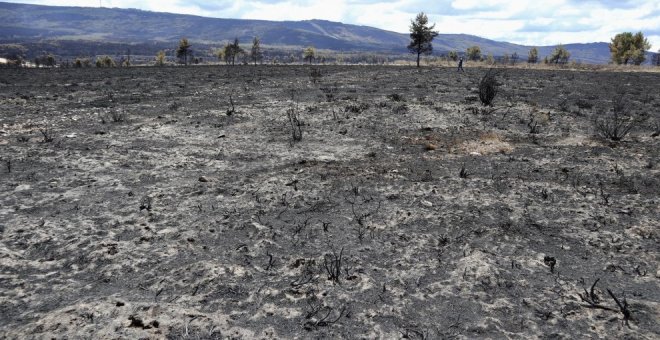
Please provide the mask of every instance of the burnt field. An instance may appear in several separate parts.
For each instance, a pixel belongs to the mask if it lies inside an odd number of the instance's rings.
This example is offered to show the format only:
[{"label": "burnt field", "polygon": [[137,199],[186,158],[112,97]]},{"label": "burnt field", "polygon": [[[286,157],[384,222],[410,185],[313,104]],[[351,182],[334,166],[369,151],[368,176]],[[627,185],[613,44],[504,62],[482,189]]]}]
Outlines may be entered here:
[{"label": "burnt field", "polygon": [[[657,339],[660,335],[659,235],[660,217],[660,74],[509,69],[496,75],[499,89],[492,107],[481,105],[477,89],[486,69],[470,69],[460,74],[449,68],[327,66],[321,67],[214,67],[165,68],[0,70],[0,337],[13,338],[462,338],[604,338]],[[620,139],[602,136],[615,123],[632,129]]]}]

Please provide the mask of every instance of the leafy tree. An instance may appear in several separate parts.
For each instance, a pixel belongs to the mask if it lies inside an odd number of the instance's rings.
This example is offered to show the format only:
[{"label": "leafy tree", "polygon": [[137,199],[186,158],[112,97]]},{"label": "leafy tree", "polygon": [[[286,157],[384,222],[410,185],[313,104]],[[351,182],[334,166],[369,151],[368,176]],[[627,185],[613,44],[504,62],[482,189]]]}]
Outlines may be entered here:
[{"label": "leafy tree", "polygon": [[480,60],[481,56],[481,52],[480,47],[475,45],[476,46],[474,46],[467,48],[466,54],[468,59],[473,61],[477,61]]},{"label": "leafy tree", "polygon": [[534,47],[529,51],[528,56],[528,63],[537,63],[538,61],[538,49],[535,47]]},{"label": "leafy tree", "polygon": [[448,54],[448,58],[453,61],[457,61],[458,59],[458,53],[455,51],[450,51]]},{"label": "leafy tree", "polygon": [[631,32],[625,32],[616,35],[611,41],[609,47],[611,54],[611,59],[614,63],[627,65],[630,61],[636,65],[642,64],[646,60],[645,53],[652,47],[648,41],[644,36],[642,32],[639,32],[633,35]]},{"label": "leafy tree", "polygon": [[417,55],[416,63],[418,68],[420,65],[420,57],[422,54],[427,55],[431,54],[433,50],[432,41],[438,34],[435,30],[434,32],[435,24],[428,26],[428,17],[423,11],[416,16],[415,20],[411,20],[410,31],[410,35],[411,41],[407,48],[413,54]]},{"label": "leafy tree", "polygon": [[164,66],[165,62],[166,56],[164,51],[159,51],[156,56],[156,65],[159,66]]},{"label": "leafy tree", "polygon": [[109,56],[105,55],[105,56],[98,57],[95,64],[97,65],[95,66],[101,68],[106,67],[116,67],[116,64],[114,60]]},{"label": "leafy tree", "polygon": [[236,58],[245,51],[240,47],[238,38],[235,38],[234,42],[226,45],[225,46],[223,50],[224,57],[227,64],[230,64],[235,65]]},{"label": "leafy tree", "polygon": [[515,52],[511,55],[511,59],[512,65],[515,65],[519,58],[519,54],[518,56],[517,52]]},{"label": "leafy tree", "polygon": [[261,49],[260,44],[260,40],[258,37],[254,37],[252,46],[250,54],[250,56],[255,65],[257,65],[257,62],[261,60],[263,55]]},{"label": "leafy tree", "polygon": [[192,47],[189,42],[187,38],[183,38],[180,41],[179,46],[177,49],[176,54],[177,58],[178,58],[183,61],[186,66],[188,65],[188,61],[189,57],[192,53]]},{"label": "leafy tree", "polygon": [[313,62],[315,55],[315,51],[314,47],[310,46],[306,48],[303,53],[303,59],[311,64]]},{"label": "leafy tree", "polygon": [[493,65],[495,63],[494,56],[493,57],[492,53],[489,53],[486,58],[487,62],[489,65]]},{"label": "leafy tree", "polygon": [[550,64],[551,63],[560,64],[566,64],[568,61],[571,55],[562,44],[559,44],[555,49],[551,55],[549,59]]}]

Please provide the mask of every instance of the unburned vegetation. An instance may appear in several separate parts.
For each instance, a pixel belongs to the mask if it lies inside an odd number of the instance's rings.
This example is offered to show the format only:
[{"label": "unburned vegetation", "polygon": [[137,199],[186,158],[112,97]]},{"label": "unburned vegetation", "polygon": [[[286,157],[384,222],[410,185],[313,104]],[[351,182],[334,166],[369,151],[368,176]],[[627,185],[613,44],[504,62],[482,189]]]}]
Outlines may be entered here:
[{"label": "unburned vegetation", "polygon": [[[321,338],[572,338],[576,336],[657,339],[660,303],[658,249],[660,175],[658,134],[660,98],[657,74],[525,70],[513,69],[486,75],[488,70],[442,68],[322,66],[310,67],[215,67],[180,68],[19,69],[0,72],[0,187],[0,334],[7,337]],[[483,79],[497,88],[482,99]]]}]

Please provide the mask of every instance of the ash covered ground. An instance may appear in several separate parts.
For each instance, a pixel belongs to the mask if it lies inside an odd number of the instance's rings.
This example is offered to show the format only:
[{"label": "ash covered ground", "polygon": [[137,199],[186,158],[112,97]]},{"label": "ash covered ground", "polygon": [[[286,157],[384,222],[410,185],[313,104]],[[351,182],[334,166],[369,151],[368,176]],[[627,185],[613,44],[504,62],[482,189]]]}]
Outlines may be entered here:
[{"label": "ash covered ground", "polygon": [[[659,73],[622,73],[508,69],[498,74],[499,90],[492,108],[480,105],[477,86],[487,70],[434,68],[334,66],[202,67],[94,69],[3,69],[0,75],[0,335],[6,338],[507,338],[604,338],[657,339],[660,335],[659,243],[660,207]],[[620,142],[601,137],[596,123],[611,119],[617,110],[634,128]]]}]

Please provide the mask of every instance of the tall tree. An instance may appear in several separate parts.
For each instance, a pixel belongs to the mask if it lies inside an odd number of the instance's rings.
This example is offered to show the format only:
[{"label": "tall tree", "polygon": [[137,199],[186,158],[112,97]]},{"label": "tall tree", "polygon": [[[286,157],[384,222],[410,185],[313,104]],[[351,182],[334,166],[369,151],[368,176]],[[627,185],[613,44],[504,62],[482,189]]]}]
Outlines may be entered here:
[{"label": "tall tree", "polygon": [[310,46],[306,48],[303,53],[303,59],[311,64],[312,64],[313,61],[315,56],[315,51],[314,47]]},{"label": "tall tree", "polygon": [[550,63],[561,64],[566,64],[568,61],[571,55],[562,44],[559,44],[555,49],[549,59]]},{"label": "tall tree", "polygon": [[187,66],[188,64],[188,58],[192,51],[191,49],[192,47],[189,42],[187,38],[182,38],[177,49],[176,54],[178,58],[183,60],[185,65]]},{"label": "tall tree", "polygon": [[481,58],[481,51],[480,47],[475,45],[476,46],[474,46],[467,48],[466,52],[468,60],[477,61]]},{"label": "tall tree", "polygon": [[613,63],[627,65],[630,61],[636,65],[642,64],[646,59],[646,51],[650,49],[651,45],[641,31],[633,35],[630,31],[617,34],[614,38],[612,38],[609,47],[611,54],[611,59]]},{"label": "tall tree", "polygon": [[528,63],[537,63],[538,61],[538,49],[535,47],[534,47],[529,51],[528,56]]},{"label": "tall tree", "polygon": [[230,44],[228,44],[225,48],[225,58],[228,62],[228,64],[230,60],[232,65],[235,65],[235,61],[237,57],[238,56],[243,53],[244,53],[244,50],[239,46],[239,42],[238,38],[235,38],[234,42]]},{"label": "tall tree", "polygon": [[258,37],[254,37],[252,46],[250,54],[250,56],[255,65],[257,65],[257,62],[261,60],[262,58],[262,53],[260,45],[260,40]]},{"label": "tall tree", "polygon": [[408,46],[408,50],[413,54],[417,54],[416,63],[418,68],[420,65],[420,57],[422,54],[427,55],[431,54],[433,50],[432,41],[438,34],[435,30],[434,32],[435,24],[429,26],[428,17],[423,11],[416,16],[415,20],[411,20],[410,31],[411,42]]}]

